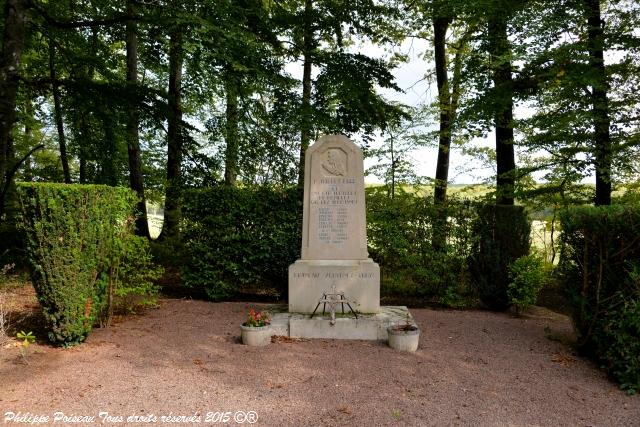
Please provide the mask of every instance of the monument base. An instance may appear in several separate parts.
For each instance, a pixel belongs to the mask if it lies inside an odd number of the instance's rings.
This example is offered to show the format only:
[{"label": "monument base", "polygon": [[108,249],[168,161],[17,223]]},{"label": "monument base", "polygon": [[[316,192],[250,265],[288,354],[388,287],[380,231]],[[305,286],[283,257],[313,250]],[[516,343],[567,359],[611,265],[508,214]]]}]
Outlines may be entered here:
[{"label": "monument base", "polygon": [[379,340],[386,341],[388,337],[387,328],[392,325],[403,324],[408,321],[415,326],[415,323],[407,308],[403,306],[382,306],[377,314],[368,314],[358,315],[358,320],[351,316],[339,314],[335,320],[335,324],[331,324],[329,314],[312,316],[298,313],[280,312],[274,312],[271,321],[273,335],[295,338],[340,339],[365,340]]},{"label": "monument base", "polygon": [[[288,281],[289,291],[289,313],[313,313],[324,293],[341,292],[357,313],[378,313],[380,309],[380,273],[379,266],[370,259],[364,260],[298,260],[289,267]],[[322,313],[322,303],[319,308],[319,312]]]}]

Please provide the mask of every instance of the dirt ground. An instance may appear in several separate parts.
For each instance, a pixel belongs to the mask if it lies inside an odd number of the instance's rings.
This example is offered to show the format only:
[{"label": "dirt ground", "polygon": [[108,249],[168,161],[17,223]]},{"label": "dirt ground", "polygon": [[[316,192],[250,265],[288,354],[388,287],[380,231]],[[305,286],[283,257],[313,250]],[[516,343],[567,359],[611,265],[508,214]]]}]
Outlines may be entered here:
[{"label": "dirt ground", "polygon": [[[316,340],[306,341],[277,341],[264,348],[247,347],[239,343],[239,326],[252,303],[211,303],[191,300],[163,299],[158,309],[150,310],[143,315],[125,318],[108,329],[95,329],[85,344],[68,349],[54,348],[42,343],[31,346],[25,363],[14,340],[0,349],[0,418],[8,425],[19,420],[44,425],[145,425],[152,424],[183,425],[221,424],[214,421],[272,426],[348,425],[397,426],[455,425],[510,426],[640,426],[640,396],[627,396],[590,362],[574,355],[571,348],[572,333],[568,318],[537,307],[526,318],[476,311],[444,311],[411,309],[422,330],[419,352],[412,354],[397,353],[382,342]],[[24,307],[35,310],[33,302],[27,302]]]}]

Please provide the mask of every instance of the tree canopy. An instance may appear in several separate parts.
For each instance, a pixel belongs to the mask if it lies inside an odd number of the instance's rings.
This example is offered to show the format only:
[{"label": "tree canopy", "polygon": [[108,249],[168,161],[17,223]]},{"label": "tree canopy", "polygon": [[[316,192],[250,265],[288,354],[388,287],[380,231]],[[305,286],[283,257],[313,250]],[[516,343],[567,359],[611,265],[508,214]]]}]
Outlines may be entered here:
[{"label": "tree canopy", "polygon": [[[167,211],[167,235],[176,232],[180,216],[180,193],[188,186],[301,183],[305,148],[321,133],[342,133],[355,138],[365,149],[376,138],[391,144],[391,181],[396,184],[395,174],[415,176],[396,159],[393,146],[407,150],[418,122],[424,123],[424,111],[431,111],[430,130],[439,149],[437,170],[433,170],[437,201],[445,201],[451,150],[493,130],[496,142],[489,153],[496,166],[497,202],[509,204],[531,189],[532,176],[546,180],[545,190],[566,196],[585,176],[595,176],[591,202],[608,205],[617,183],[638,181],[639,115],[640,5],[630,0],[566,0],[555,2],[536,0],[412,1],[258,0],[171,0],[83,1],[3,0],[0,27],[3,35],[0,68],[0,216],[15,180],[96,183],[129,186],[138,192],[143,210],[144,200],[163,200]],[[402,91],[392,72],[399,59],[397,55],[371,56],[357,46],[371,45],[389,48],[411,37],[427,38],[434,50],[426,53],[433,68],[423,72],[435,76],[435,104],[407,107],[384,98],[380,89]],[[385,145],[371,155],[388,155]]]}]

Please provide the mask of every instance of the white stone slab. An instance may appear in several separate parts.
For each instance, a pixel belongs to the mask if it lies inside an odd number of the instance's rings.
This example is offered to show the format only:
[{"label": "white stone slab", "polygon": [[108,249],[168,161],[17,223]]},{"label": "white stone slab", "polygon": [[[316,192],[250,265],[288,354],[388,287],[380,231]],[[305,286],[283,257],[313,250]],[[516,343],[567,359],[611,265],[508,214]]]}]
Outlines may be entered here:
[{"label": "white stone slab", "polygon": [[380,340],[384,341],[388,340],[387,327],[392,325],[405,323],[408,318],[410,323],[416,325],[407,308],[403,306],[386,306],[381,308],[379,314],[359,315],[357,320],[347,314],[340,314],[336,321],[335,325],[331,325],[329,315],[306,315],[295,313],[282,313],[289,316],[289,337],[294,338],[342,339],[365,340]]},{"label": "white stone slab", "polygon": [[368,318],[352,319],[354,318],[337,318],[335,324],[331,325],[328,318],[323,318],[315,317],[311,319],[307,318],[291,318],[290,323],[290,336],[293,338],[313,338],[336,339],[371,340],[377,340],[379,335],[378,330],[378,325],[375,320]]},{"label": "white stone slab", "polygon": [[291,316],[288,312],[277,312],[272,314],[271,324],[272,332],[272,336],[290,336],[289,331],[289,320]]},{"label": "white stone slab", "polygon": [[306,151],[305,164],[303,231],[301,258],[311,260],[367,259],[368,255],[366,242],[363,155],[359,147],[343,135],[328,135],[322,137]]}]

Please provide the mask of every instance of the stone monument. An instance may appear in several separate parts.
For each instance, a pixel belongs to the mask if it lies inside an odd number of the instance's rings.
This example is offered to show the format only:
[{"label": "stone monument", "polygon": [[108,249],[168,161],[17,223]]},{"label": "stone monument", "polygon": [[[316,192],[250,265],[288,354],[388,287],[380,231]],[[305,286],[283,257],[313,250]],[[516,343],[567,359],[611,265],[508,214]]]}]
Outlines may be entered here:
[{"label": "stone monument", "polygon": [[328,135],[322,137],[306,151],[305,162],[303,220],[301,258],[289,267],[289,313],[312,313],[323,295],[332,291],[342,292],[358,313],[378,313],[380,309],[380,267],[369,258],[367,250],[363,158],[361,149],[344,135]]}]

